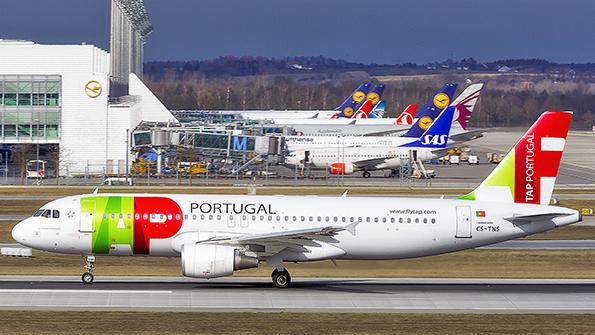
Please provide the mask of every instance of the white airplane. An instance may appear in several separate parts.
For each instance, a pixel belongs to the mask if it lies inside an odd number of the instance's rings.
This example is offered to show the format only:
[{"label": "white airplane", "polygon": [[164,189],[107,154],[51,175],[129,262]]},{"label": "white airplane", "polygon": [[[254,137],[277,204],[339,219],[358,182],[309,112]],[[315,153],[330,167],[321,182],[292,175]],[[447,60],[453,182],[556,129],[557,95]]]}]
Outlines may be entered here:
[{"label": "white airplane", "polygon": [[[316,169],[330,169],[331,174],[350,174],[362,170],[365,178],[371,177],[370,171],[387,169],[392,171],[392,176],[402,164],[402,159],[411,157],[416,160],[426,161],[444,156],[448,150],[447,146],[455,146],[449,137],[457,105],[454,103],[443,110],[432,124],[418,138],[406,137],[306,137],[302,139],[298,137],[290,137],[291,143],[286,141],[286,145],[293,148],[309,146],[313,149],[302,149],[289,152],[285,157],[285,165],[303,167],[307,164]],[[327,144],[332,142],[333,148]]]},{"label": "white airplane", "polygon": [[326,197],[219,195],[92,194],[66,197],[47,203],[32,216],[17,224],[12,231],[13,238],[22,245],[41,250],[85,256],[87,271],[81,276],[84,283],[92,283],[96,255],[137,255],[181,257],[182,274],[196,278],[212,278],[232,275],[237,270],[257,267],[262,261],[273,267],[272,280],[275,287],[289,287],[291,278],[283,263],[343,259],[377,260],[422,257],[479,247],[542,232],[581,221],[581,214],[576,210],[549,205],[571,118],[572,112],[545,112],[480,186],[472,192],[456,199],[428,199],[381,197]]}]

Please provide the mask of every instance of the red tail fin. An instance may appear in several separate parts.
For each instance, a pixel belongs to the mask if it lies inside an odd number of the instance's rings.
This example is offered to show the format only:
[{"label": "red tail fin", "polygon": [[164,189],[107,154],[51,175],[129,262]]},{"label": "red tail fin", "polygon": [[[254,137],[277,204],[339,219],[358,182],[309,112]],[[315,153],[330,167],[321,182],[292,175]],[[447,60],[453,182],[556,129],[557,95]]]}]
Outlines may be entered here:
[{"label": "red tail fin", "polygon": [[412,125],[417,111],[419,106],[418,104],[409,104],[400,115],[397,119],[396,124],[407,125]]}]

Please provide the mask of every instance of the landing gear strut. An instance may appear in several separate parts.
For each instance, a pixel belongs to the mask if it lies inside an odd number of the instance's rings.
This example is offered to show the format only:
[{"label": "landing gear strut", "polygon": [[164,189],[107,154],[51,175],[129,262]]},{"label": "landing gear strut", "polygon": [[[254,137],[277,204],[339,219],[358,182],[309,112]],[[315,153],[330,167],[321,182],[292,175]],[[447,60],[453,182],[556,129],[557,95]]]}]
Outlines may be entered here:
[{"label": "landing gear strut", "polygon": [[274,286],[278,288],[288,288],[290,285],[291,281],[291,277],[289,273],[285,268],[281,271],[280,271],[276,269],[272,272],[272,281]]},{"label": "landing gear strut", "polygon": [[371,176],[370,172],[366,171],[363,172],[363,177],[365,178],[369,178]]},{"label": "landing gear strut", "polygon": [[81,279],[84,284],[90,284],[92,283],[94,279],[93,272],[94,270],[95,256],[83,256],[85,259],[86,266],[84,267],[86,271],[82,276]]}]

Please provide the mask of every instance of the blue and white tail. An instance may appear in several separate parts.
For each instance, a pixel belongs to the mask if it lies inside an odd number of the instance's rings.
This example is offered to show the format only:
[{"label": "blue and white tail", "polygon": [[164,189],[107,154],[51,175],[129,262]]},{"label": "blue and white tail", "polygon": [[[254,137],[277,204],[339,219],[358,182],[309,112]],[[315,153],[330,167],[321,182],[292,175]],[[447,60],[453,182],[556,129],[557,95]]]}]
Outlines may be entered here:
[{"label": "blue and white tail", "polygon": [[445,148],[447,144],[454,116],[456,109],[455,105],[450,105],[439,114],[435,122],[433,122],[425,132],[421,135],[419,139],[401,146],[403,147],[432,148],[438,149]]}]

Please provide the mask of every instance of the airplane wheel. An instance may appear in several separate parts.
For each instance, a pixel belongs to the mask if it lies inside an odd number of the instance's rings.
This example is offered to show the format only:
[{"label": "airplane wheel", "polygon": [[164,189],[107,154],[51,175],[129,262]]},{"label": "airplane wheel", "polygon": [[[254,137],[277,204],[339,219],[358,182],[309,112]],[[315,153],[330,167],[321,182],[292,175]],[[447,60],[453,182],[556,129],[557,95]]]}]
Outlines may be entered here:
[{"label": "airplane wheel", "polygon": [[363,177],[365,178],[369,178],[371,175],[368,171],[364,171],[363,173]]},{"label": "airplane wheel", "polygon": [[85,284],[89,284],[93,283],[94,278],[93,274],[89,272],[85,272],[82,276],[81,278],[83,283]]},{"label": "airplane wheel", "polygon": [[289,273],[285,268],[283,271],[279,271],[275,269],[272,274],[272,279],[273,285],[277,288],[287,288],[289,287],[291,282],[291,278]]}]

